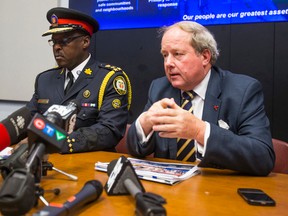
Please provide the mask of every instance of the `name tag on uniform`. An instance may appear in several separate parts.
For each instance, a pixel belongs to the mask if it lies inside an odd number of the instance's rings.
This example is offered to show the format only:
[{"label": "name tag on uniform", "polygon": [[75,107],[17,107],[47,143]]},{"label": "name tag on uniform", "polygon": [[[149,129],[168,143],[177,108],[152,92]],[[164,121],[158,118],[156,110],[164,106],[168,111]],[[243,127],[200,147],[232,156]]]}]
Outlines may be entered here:
[{"label": "name tag on uniform", "polygon": [[37,103],[40,104],[48,104],[49,103],[49,99],[38,99]]}]

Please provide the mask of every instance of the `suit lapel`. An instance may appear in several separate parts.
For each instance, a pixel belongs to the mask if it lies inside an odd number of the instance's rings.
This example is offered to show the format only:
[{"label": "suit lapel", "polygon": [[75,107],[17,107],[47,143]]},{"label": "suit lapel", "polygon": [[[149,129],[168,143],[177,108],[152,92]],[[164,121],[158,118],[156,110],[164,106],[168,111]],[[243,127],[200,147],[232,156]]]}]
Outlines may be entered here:
[{"label": "suit lapel", "polygon": [[217,72],[212,66],[210,79],[209,81],[205,98],[203,113],[202,119],[211,123],[216,124],[217,124],[219,113],[221,106],[221,99],[220,101],[219,96],[221,93],[221,83],[222,81],[219,72]]},{"label": "suit lapel", "polygon": [[181,91],[178,89],[173,88],[173,90],[171,94],[171,97],[175,99],[173,100],[178,104],[176,105],[181,106]]}]

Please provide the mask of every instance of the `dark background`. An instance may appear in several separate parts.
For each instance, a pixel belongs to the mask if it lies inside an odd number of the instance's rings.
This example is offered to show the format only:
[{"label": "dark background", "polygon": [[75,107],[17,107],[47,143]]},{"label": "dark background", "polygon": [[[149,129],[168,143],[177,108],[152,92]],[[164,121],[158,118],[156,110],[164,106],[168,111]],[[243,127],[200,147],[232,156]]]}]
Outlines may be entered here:
[{"label": "dark background", "polygon": [[[262,83],[265,97],[265,106],[271,125],[272,137],[288,141],[288,135],[286,127],[288,120],[288,115],[286,111],[288,106],[287,98],[288,88],[288,75],[286,67],[288,60],[287,56],[288,44],[288,22],[277,23],[265,23],[207,26],[208,29],[214,34],[220,50],[220,56],[216,64],[223,69],[229,70],[235,73],[239,73],[249,75],[257,79]],[[152,29],[135,29],[100,31],[93,36],[93,44],[91,52],[98,60],[112,64],[121,67],[128,75],[132,84],[132,102],[129,120],[130,123],[136,119],[146,104],[148,89],[152,80],[158,77],[164,76],[163,62],[160,53],[160,42],[161,38],[158,35],[158,29],[150,28]]]}]

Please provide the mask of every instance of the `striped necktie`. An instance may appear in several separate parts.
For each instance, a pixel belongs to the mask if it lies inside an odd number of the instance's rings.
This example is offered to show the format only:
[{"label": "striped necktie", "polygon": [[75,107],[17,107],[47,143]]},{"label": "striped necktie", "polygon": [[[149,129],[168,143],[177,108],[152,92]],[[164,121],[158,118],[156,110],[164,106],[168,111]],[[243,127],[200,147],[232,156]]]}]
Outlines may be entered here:
[{"label": "striped necktie", "polygon": [[67,75],[66,79],[70,79],[69,80],[64,91],[65,94],[67,94],[67,93],[72,86],[74,81],[74,79],[73,81],[74,77],[71,71],[70,70],[67,74]]},{"label": "striped necktie", "polygon": [[[177,160],[187,161],[194,162],[196,159],[195,153],[195,149],[194,140],[190,139],[182,139],[178,138],[177,141]],[[194,96],[193,94],[196,94],[192,91],[188,91],[190,92],[183,92],[182,95],[182,103],[181,107],[186,110],[192,113],[193,113],[192,100]]]}]

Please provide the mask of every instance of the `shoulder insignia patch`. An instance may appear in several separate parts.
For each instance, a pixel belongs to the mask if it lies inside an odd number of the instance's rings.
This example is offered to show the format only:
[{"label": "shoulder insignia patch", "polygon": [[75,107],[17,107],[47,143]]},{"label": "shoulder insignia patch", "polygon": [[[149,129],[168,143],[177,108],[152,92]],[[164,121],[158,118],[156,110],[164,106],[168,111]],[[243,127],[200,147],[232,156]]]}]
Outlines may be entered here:
[{"label": "shoulder insignia patch", "polygon": [[112,106],[116,109],[121,107],[121,101],[118,99],[114,99],[112,102]]},{"label": "shoulder insignia patch", "polygon": [[124,78],[125,77],[119,76],[118,76],[114,79],[113,84],[114,88],[119,95],[125,95],[127,92],[127,87],[126,82]]}]

